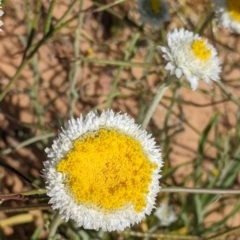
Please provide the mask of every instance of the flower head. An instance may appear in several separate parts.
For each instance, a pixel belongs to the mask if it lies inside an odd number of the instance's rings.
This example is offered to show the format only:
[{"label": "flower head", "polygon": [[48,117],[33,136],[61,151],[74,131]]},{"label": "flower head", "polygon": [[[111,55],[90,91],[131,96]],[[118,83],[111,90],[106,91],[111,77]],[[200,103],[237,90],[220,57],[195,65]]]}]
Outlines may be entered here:
[{"label": "flower head", "polygon": [[220,25],[224,27],[229,29],[230,31],[240,33],[240,1],[238,0],[214,0],[215,4],[215,8],[216,16]]},{"label": "flower head", "polygon": [[177,220],[177,216],[174,210],[171,206],[165,204],[161,204],[160,207],[157,208],[154,214],[160,221],[160,225],[165,226],[169,226],[174,222]]},{"label": "flower head", "polygon": [[141,17],[141,21],[142,21],[147,24],[148,24],[154,28],[157,29],[161,28],[163,23],[170,20],[170,18],[169,9],[167,3],[163,0],[138,0],[138,7]]},{"label": "flower head", "polygon": [[167,37],[167,41],[168,47],[159,47],[163,53],[163,58],[168,61],[168,63],[165,68],[171,71],[171,74],[175,74],[179,78],[184,74],[190,83],[193,90],[197,88],[199,79],[203,79],[208,84],[210,84],[210,79],[217,81],[219,80],[219,74],[221,70],[220,61],[218,57],[215,48],[211,45],[204,39],[197,34],[183,29],[176,29],[172,32],[168,33]]},{"label": "flower head", "polygon": [[93,229],[97,230],[100,228],[105,231],[122,230],[132,224],[137,223],[147,214],[151,213],[159,187],[158,181],[160,177],[159,172],[162,165],[162,161],[159,148],[155,145],[155,141],[130,118],[125,114],[116,114],[111,111],[106,111],[98,115],[97,112],[90,112],[84,119],[82,116],[76,120],[72,119],[64,126],[56,139],[53,143],[51,148],[46,149],[48,160],[44,162],[43,176],[46,180],[47,190],[53,209],[59,209],[60,213],[65,220],[71,219],[75,220],[78,226],[82,226],[87,229]]}]

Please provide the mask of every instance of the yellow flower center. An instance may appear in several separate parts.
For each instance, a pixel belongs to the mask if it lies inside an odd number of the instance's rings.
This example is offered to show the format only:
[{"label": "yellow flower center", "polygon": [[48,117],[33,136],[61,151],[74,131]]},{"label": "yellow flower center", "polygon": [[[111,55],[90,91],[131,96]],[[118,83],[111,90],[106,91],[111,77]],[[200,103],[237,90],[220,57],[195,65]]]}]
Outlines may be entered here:
[{"label": "yellow flower center", "polygon": [[201,60],[206,61],[208,60],[211,54],[211,50],[207,48],[206,44],[203,40],[199,39],[197,40],[196,40],[192,43],[191,48],[196,56]]},{"label": "yellow flower center", "polygon": [[135,211],[140,212],[146,205],[146,196],[148,192],[149,185],[152,179],[153,170],[157,168],[157,164],[151,163],[144,152],[140,142],[127,135],[113,129],[100,129],[98,132],[84,135],[82,138],[76,140],[73,145],[73,149],[67,153],[66,157],[62,159],[57,166],[57,170],[67,175],[66,185],[72,195],[77,203],[92,207],[99,208],[107,212],[117,210],[133,204]]},{"label": "yellow flower center", "polygon": [[238,0],[227,0],[226,5],[227,3],[228,12],[232,18],[236,21],[240,21],[240,1]]},{"label": "yellow flower center", "polygon": [[161,2],[160,4],[159,0],[150,0],[150,7],[153,12],[157,14],[160,13],[161,7]]}]

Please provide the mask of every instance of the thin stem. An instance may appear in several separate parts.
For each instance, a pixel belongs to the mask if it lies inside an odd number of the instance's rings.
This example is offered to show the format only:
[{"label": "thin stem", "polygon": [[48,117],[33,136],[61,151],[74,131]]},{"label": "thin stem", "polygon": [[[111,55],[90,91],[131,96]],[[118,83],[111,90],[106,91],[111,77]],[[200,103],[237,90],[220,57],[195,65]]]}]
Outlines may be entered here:
[{"label": "thin stem", "polygon": [[175,80],[176,80],[176,76],[175,75],[171,75],[165,80],[164,81],[159,87],[152,101],[149,106],[144,118],[142,122],[142,128],[145,129],[149,122],[156,108],[163,96],[166,91],[171,83]]},{"label": "thin stem", "polygon": [[227,87],[220,81],[215,83],[220,87],[220,88],[226,95],[229,99],[233,101],[239,108],[240,106],[240,102],[238,98],[233,95],[233,93],[231,93]]},{"label": "thin stem", "polygon": [[37,29],[37,28],[39,25],[39,21],[41,14],[41,7],[42,5],[41,0],[38,0],[36,5],[35,16],[33,20],[33,29]]},{"label": "thin stem", "polygon": [[224,237],[226,237],[232,234],[236,234],[240,232],[240,227],[238,227],[231,229],[226,231],[226,232],[218,234],[214,236],[212,236],[206,239],[208,240],[212,240],[227,239]]},{"label": "thin stem", "polygon": [[57,212],[57,214],[50,225],[49,230],[48,240],[53,240],[53,238],[55,235],[58,227],[61,223],[62,221],[61,217]]},{"label": "thin stem", "polygon": [[8,194],[1,194],[0,197],[0,203],[4,202],[2,201],[13,200],[17,200],[21,201],[23,200],[38,199],[49,199],[46,197],[40,195],[46,195],[46,189],[36,189],[25,192],[16,193]]},{"label": "thin stem", "polygon": [[51,209],[51,205],[47,204],[34,204],[36,205],[31,205],[20,207],[15,207],[11,208],[7,207],[2,208],[1,206],[0,211],[0,212],[9,213],[23,212],[27,212],[33,210],[46,210]]},{"label": "thin stem", "polygon": [[213,189],[195,188],[188,188],[174,187],[170,187],[168,188],[163,188],[159,191],[161,192],[176,193],[190,193],[195,194],[193,193],[202,194],[233,194],[237,195],[240,194],[240,188],[239,190],[227,189]]},{"label": "thin stem", "polygon": [[207,27],[208,27],[210,22],[214,19],[215,15],[215,12],[211,12],[207,17],[203,23],[202,26],[201,25],[198,31],[196,31],[199,35],[203,35],[202,34]]},{"label": "thin stem", "polygon": [[91,58],[87,58],[81,57],[80,59],[84,62],[88,62],[97,64],[102,65],[111,65],[115,66],[130,67],[134,67],[147,68],[154,67],[154,64],[150,63],[132,62],[125,61],[111,60],[101,59]]},{"label": "thin stem", "polygon": [[[120,76],[124,68],[123,66],[120,66],[117,72],[113,82],[112,85],[109,95],[108,100],[107,98],[106,109],[111,108],[112,103],[114,98],[116,95],[117,86],[119,82],[120,78]],[[140,34],[138,33],[134,35],[129,47],[125,50],[124,58],[124,62],[126,62],[130,59],[132,51],[133,51],[134,47],[136,44],[140,36]]]},{"label": "thin stem", "polygon": [[79,47],[82,29],[83,20],[84,16],[84,12],[81,12],[84,4],[84,0],[80,0],[79,13],[78,17],[78,21],[77,26],[75,31],[74,50],[74,57],[79,60],[75,61],[71,70],[70,74],[70,79],[69,96],[70,100],[69,117],[72,117],[75,105],[78,98],[78,94],[76,86],[80,71],[81,64],[80,66],[81,60],[80,62],[79,55],[80,57],[79,51]]},{"label": "thin stem", "polygon": [[11,87],[16,81],[19,77],[22,71],[29,62],[30,62],[31,58],[29,58],[27,59],[21,63],[21,64],[18,68],[17,72],[15,74],[11,79],[5,88],[0,94],[0,101],[2,101],[6,94],[7,94]]},{"label": "thin stem", "polygon": [[63,15],[56,24],[55,27],[56,28],[60,27],[63,23],[63,22],[68,15],[74,10],[75,6],[78,2],[78,0],[75,0],[72,4]]},{"label": "thin stem", "polygon": [[21,195],[25,196],[38,195],[42,195],[46,194],[46,189],[42,189],[38,188],[39,189],[36,189],[28,191],[15,193],[9,194],[1,194],[0,197],[9,196]]},{"label": "thin stem", "polygon": [[92,12],[98,12],[106,10],[109,8],[110,8],[123,2],[127,0],[118,0],[112,3],[106,4],[105,4],[102,6],[101,6]]},{"label": "thin stem", "polygon": [[150,238],[165,239],[172,239],[191,240],[195,240],[199,239],[198,237],[194,236],[184,236],[176,235],[172,235],[153,233],[146,233],[131,231],[124,231],[125,235],[129,236],[129,235],[131,236],[143,238],[146,237]]},{"label": "thin stem", "polygon": [[31,0],[26,0],[26,9],[27,25],[27,34],[29,35],[31,31],[32,27],[32,22],[31,7]]},{"label": "thin stem", "polygon": [[[27,58],[23,61],[22,61],[15,74],[10,80],[6,87],[5,88],[0,94],[0,101],[4,100],[3,99],[9,91],[11,87],[17,80],[21,74],[23,70],[28,64],[31,60],[32,58],[38,50],[51,36],[55,34],[59,31],[64,27],[66,26],[75,19],[74,17],[70,19],[63,23],[61,21],[62,17],[56,25],[54,29],[50,31],[45,35],[43,37],[36,45]],[[69,10],[68,8],[67,13]],[[66,14],[65,12],[64,16]],[[77,2],[76,0],[75,3]],[[74,3],[73,4],[74,6]]]},{"label": "thin stem", "polygon": [[38,188],[32,181],[17,170],[11,166],[2,159],[0,157],[0,166],[2,166],[7,169],[9,170],[20,177],[21,178],[35,188]]},{"label": "thin stem", "polygon": [[[224,180],[230,171],[235,168],[238,168],[239,164],[235,159],[231,159],[226,165],[224,169],[223,168],[220,174],[219,178],[216,185],[217,187],[222,185],[224,182]],[[239,157],[240,151],[240,147],[238,147],[234,152],[232,156],[235,158],[237,158],[238,155]]]},{"label": "thin stem", "polygon": [[14,195],[12,195],[6,196],[7,195],[1,196],[0,194],[0,202],[4,201],[13,200],[22,201],[23,200],[27,200],[28,198],[22,195],[18,194]]},{"label": "thin stem", "polygon": [[[29,25],[27,26],[32,28],[29,28],[28,35],[27,44],[26,42],[25,48],[22,59],[22,63],[25,60],[28,50],[31,49],[32,44],[34,39],[35,33],[36,32],[39,25],[39,21],[41,13],[41,9],[42,3],[41,5],[41,0],[38,0],[36,4],[35,5],[35,15],[33,20],[30,20],[31,24],[27,24]],[[30,9],[29,10],[30,12]]]},{"label": "thin stem", "polygon": [[32,138],[28,139],[27,140],[22,142],[16,146],[14,147],[7,148],[0,152],[0,155],[6,155],[16,150],[27,146],[38,141],[43,140],[47,138],[53,137],[57,134],[53,133],[49,133],[49,134],[42,135],[40,136],[36,136]]},{"label": "thin stem", "polygon": [[46,19],[44,29],[44,34],[47,34],[49,32],[52,16],[53,12],[56,2],[56,0],[52,0],[50,5],[48,13]]}]

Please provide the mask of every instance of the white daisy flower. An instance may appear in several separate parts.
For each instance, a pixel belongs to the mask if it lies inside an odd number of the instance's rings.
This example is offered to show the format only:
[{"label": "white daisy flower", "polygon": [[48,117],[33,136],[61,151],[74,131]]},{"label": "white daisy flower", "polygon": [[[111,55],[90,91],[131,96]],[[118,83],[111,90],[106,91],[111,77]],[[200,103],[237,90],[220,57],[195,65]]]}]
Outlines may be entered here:
[{"label": "white daisy flower", "polygon": [[147,24],[148,24],[155,29],[159,29],[161,28],[163,23],[170,20],[169,8],[166,2],[162,0],[138,0],[138,8],[140,13],[140,17],[141,21]]},{"label": "white daisy flower", "polygon": [[125,228],[139,222],[146,214],[150,214],[155,203],[155,199],[159,189],[159,185],[158,181],[160,177],[159,172],[162,165],[160,150],[156,145],[154,140],[145,130],[141,130],[139,125],[135,124],[133,120],[125,114],[123,115],[109,110],[98,115],[97,112],[90,112],[84,119],[81,115],[80,118],[69,120],[53,143],[51,148],[46,149],[48,160],[44,162],[43,176],[46,181],[47,193],[50,198],[53,209],[59,209],[59,212],[66,221],[70,219],[75,220],[78,226],[82,226],[87,229],[101,229],[105,231],[112,231],[117,230],[121,231]]},{"label": "white daisy flower", "polygon": [[220,25],[224,27],[229,29],[230,31],[240,33],[240,1],[238,0],[214,0],[215,4],[215,8],[216,16]]},{"label": "white daisy flower", "polygon": [[160,221],[160,225],[163,226],[169,226],[174,222],[177,220],[177,216],[175,211],[174,211],[173,207],[165,204],[161,204],[160,207],[157,208],[154,214]]},{"label": "white daisy flower", "polygon": [[220,61],[217,56],[217,52],[215,48],[211,45],[204,39],[197,34],[183,29],[176,29],[172,32],[168,33],[167,37],[167,41],[168,47],[164,47],[160,46],[158,48],[164,53],[163,58],[168,61],[168,63],[165,68],[166,70],[170,70],[172,75],[175,74],[178,79],[184,74],[187,79],[191,85],[192,90],[196,90],[199,80],[202,79],[208,84],[210,84],[210,79],[217,81],[219,80],[219,75],[221,71]]}]

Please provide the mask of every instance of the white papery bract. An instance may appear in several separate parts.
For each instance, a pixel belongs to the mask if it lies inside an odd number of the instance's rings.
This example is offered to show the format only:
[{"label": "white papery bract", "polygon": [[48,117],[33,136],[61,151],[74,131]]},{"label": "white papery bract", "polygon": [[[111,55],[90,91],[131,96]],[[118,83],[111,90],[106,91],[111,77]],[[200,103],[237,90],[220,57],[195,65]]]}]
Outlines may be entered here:
[{"label": "white papery bract", "polygon": [[177,220],[177,216],[175,211],[174,211],[173,207],[166,204],[162,204],[158,207],[157,207],[154,213],[154,214],[160,221],[160,225],[163,226],[169,226],[174,222]]},{"label": "white papery bract", "polygon": [[[140,222],[146,214],[150,214],[154,206],[156,196],[159,190],[160,169],[162,165],[161,153],[154,140],[145,130],[140,129],[140,126],[134,123],[134,120],[125,114],[115,113],[110,110],[104,111],[99,115],[95,110],[89,113],[84,117],[69,120],[61,130],[58,136],[54,141],[51,148],[46,149],[48,160],[44,162],[43,176],[46,182],[47,195],[50,197],[50,203],[53,209],[58,209],[61,215],[66,221],[70,219],[74,220],[78,226],[82,226],[87,229],[101,229],[105,231],[112,231],[116,230],[121,231],[133,224]],[[124,200],[130,188],[133,192],[130,197],[141,193],[137,186],[141,186],[146,183],[147,192],[142,195],[144,205],[137,209],[133,202],[127,202],[122,205],[115,208],[115,201]],[[133,142],[136,146],[140,146],[141,152],[132,150],[132,145],[130,146],[121,140],[118,146],[118,135],[123,138]],[[136,168],[139,172],[132,171],[128,164],[134,162],[138,163],[139,156],[143,156],[144,161],[138,166]],[[138,176],[143,176],[147,170],[141,164],[145,163],[151,167],[146,181]],[[72,182],[69,175],[64,171],[68,171],[74,173],[73,184],[77,185],[71,189]],[[115,198],[115,194],[121,193],[122,187],[124,195],[119,195],[123,199]],[[79,200],[86,188],[87,189],[86,202],[83,197]],[[93,146],[94,141],[100,141],[95,150]],[[75,147],[77,143],[82,146],[82,151]],[[99,140],[103,131],[104,139]],[[123,169],[124,176],[118,173]],[[78,164],[83,164],[83,167],[78,168]],[[73,161],[68,165],[64,164],[69,161]],[[91,179],[92,186],[88,185]],[[82,180],[82,173],[85,176]],[[114,185],[111,190],[111,183]],[[102,186],[98,182],[103,182]],[[99,186],[96,190],[94,186]],[[78,176],[82,182],[79,182]],[[110,192],[108,196],[108,187]],[[74,192],[77,188],[78,192]],[[107,201],[103,201],[104,197]],[[114,137],[117,133],[117,138]],[[133,167],[138,164],[133,164]],[[128,180],[131,175],[132,178]]]},{"label": "white papery bract", "polygon": [[232,32],[235,32],[240,34],[240,1],[238,0],[214,0],[214,4],[216,16],[218,20],[219,25],[223,26],[223,27],[228,29]]},{"label": "white papery bract", "polygon": [[167,3],[163,0],[138,0],[138,7],[140,14],[140,19],[142,22],[147,24],[157,30],[161,28],[164,22],[166,22],[170,20],[169,8],[168,7]]},{"label": "white papery bract", "polygon": [[219,75],[221,71],[220,61],[217,56],[217,52],[215,48],[207,42],[207,40],[194,33],[184,29],[175,29],[174,31],[167,34],[167,47],[159,46],[158,48],[164,53],[163,58],[168,62],[165,68],[166,70],[170,70],[171,74],[175,74],[177,78],[180,78],[183,74],[191,85],[192,90],[196,90],[199,80],[202,79],[208,84],[210,84],[210,79],[215,81],[219,81]]}]

